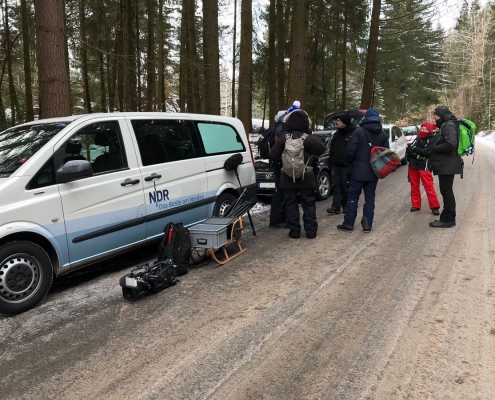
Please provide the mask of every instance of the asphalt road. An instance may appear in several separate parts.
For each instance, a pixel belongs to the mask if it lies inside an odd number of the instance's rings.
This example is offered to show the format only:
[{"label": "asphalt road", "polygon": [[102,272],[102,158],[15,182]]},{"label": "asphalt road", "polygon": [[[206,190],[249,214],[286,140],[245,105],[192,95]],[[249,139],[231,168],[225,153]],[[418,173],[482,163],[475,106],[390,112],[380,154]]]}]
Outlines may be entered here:
[{"label": "asphalt road", "polygon": [[406,167],[402,167],[378,185],[374,230],[367,235],[358,229],[350,233],[335,230],[343,216],[329,216],[325,211],[330,201],[318,203],[319,230],[317,239],[288,239],[286,230],[269,230],[266,213],[254,216],[259,233],[242,241],[249,251],[222,267],[211,263],[190,270],[178,285],[132,303],[123,300],[118,282],[133,264],[154,258],[156,247],[138,251],[57,281],[51,293],[39,307],[16,317],[0,319],[0,399],[491,399],[495,398],[495,207],[495,160],[492,150],[479,143],[474,165],[467,157],[464,180],[456,176],[454,188],[457,201],[457,227],[443,230],[427,226],[434,219],[423,196],[423,210],[411,214]]}]

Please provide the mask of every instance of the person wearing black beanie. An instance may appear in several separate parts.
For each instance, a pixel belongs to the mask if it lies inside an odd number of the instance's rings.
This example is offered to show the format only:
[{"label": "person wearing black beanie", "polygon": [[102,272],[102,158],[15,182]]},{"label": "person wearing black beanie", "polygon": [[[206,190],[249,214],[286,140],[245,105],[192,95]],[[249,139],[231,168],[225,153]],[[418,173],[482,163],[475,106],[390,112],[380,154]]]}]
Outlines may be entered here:
[{"label": "person wearing black beanie", "polygon": [[438,133],[430,140],[427,147],[415,152],[421,156],[428,157],[427,167],[439,178],[440,191],[443,199],[443,209],[438,220],[430,222],[430,226],[436,228],[450,228],[456,225],[456,203],[453,188],[454,177],[457,173],[462,175],[463,167],[463,162],[461,158],[458,154],[459,128],[456,116],[451,112],[447,106],[441,105],[434,110],[434,118],[439,129]]},{"label": "person wearing black beanie", "polygon": [[333,135],[330,144],[330,159],[332,167],[333,200],[331,208],[326,209],[328,213],[333,215],[340,214],[341,210],[345,213],[347,204],[350,179],[350,170],[347,155],[347,145],[354,129],[351,124],[351,116],[346,113],[338,116],[337,123],[338,129]]}]

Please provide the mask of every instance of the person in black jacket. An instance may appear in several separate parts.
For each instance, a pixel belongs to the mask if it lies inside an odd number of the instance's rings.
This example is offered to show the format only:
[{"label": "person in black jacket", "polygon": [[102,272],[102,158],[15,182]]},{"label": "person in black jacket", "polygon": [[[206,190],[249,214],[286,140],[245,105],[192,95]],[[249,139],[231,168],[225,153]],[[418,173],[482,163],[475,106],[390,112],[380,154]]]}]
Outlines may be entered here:
[{"label": "person in black jacket", "polygon": [[351,176],[348,202],[343,223],[337,226],[337,229],[345,231],[353,231],[355,220],[357,216],[357,211],[359,198],[362,191],[364,191],[365,201],[361,223],[364,232],[370,232],[372,227],[374,215],[375,201],[375,195],[378,179],[372,169],[370,162],[370,152],[372,146],[379,146],[389,148],[389,139],[387,134],[383,131],[378,112],[374,107],[366,111],[365,117],[361,122],[359,127],[353,131],[347,147],[348,160],[351,166]]},{"label": "person in black jacket", "polygon": [[327,209],[328,214],[340,214],[341,206],[345,214],[348,197],[350,173],[349,172],[349,165],[347,157],[347,146],[353,130],[351,123],[351,116],[346,113],[339,116],[337,120],[338,129],[334,133],[330,143],[330,158],[332,165],[333,197],[332,207]]},{"label": "person in black jacket", "polygon": [[[285,210],[284,189],[280,187],[281,170],[282,166],[280,161],[270,160],[272,169],[273,169],[275,178],[275,190],[272,197],[270,213],[270,221],[269,228],[287,228],[285,221]],[[274,143],[276,144],[284,134],[283,127],[283,118],[286,114],[286,110],[281,110],[275,115],[274,138]]]},{"label": "person in black jacket", "polygon": [[463,166],[463,162],[457,153],[459,138],[459,128],[456,116],[451,112],[447,106],[442,105],[437,107],[434,111],[434,118],[439,131],[424,149],[416,149],[416,153],[422,156],[428,157],[428,167],[434,174],[439,176],[439,181],[440,191],[442,195],[444,206],[439,220],[430,223],[430,227],[441,228],[450,228],[456,225],[456,204],[453,189],[454,176],[457,174],[462,174]]},{"label": "person in black jacket", "polygon": [[429,206],[434,215],[439,215],[439,211],[440,205],[435,191],[432,173],[426,169],[427,158],[416,153],[416,149],[423,149],[427,147],[429,142],[434,136],[435,123],[425,122],[421,126],[420,131],[415,139],[407,149],[406,157],[409,165],[408,170],[408,177],[410,182],[411,192],[411,202],[412,206],[410,211],[415,212],[421,210],[421,202],[420,181],[422,182],[428,199]]},{"label": "person in black jacket", "polygon": [[316,183],[312,167],[313,169],[316,165],[314,158],[324,153],[326,147],[320,138],[311,134],[309,117],[306,112],[300,110],[296,110],[287,115],[284,119],[284,126],[287,133],[275,144],[270,153],[270,158],[276,161],[280,161],[284,150],[287,135],[290,135],[293,139],[298,138],[305,134],[309,134],[303,142],[304,148],[304,161],[307,166],[311,168],[307,169],[303,177],[293,180],[293,178],[282,171],[280,183],[280,187],[284,189],[285,199],[285,205],[286,223],[289,229],[289,236],[295,239],[299,239],[301,229],[298,202],[300,199],[303,210],[304,229],[307,237],[313,240],[316,236],[318,226],[316,217],[315,192]]}]

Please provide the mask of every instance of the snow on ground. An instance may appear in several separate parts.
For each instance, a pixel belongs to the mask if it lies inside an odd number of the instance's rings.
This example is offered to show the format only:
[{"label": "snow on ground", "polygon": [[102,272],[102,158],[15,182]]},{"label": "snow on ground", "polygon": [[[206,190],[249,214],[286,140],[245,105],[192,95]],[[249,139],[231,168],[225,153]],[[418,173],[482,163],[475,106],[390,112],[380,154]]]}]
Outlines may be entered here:
[{"label": "snow on ground", "polygon": [[476,134],[476,141],[481,141],[486,144],[495,149],[495,131],[481,131]]}]

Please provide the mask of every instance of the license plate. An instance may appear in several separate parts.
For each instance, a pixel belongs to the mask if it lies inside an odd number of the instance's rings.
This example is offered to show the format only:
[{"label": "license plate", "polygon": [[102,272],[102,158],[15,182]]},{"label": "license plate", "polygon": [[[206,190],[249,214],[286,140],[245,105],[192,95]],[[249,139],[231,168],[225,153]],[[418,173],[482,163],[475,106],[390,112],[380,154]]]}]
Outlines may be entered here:
[{"label": "license plate", "polygon": [[138,285],[137,280],[134,278],[129,277],[125,277],[125,283],[126,287],[137,287]]},{"label": "license plate", "polygon": [[275,183],[259,183],[259,188],[275,188]]}]

